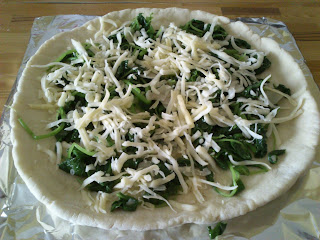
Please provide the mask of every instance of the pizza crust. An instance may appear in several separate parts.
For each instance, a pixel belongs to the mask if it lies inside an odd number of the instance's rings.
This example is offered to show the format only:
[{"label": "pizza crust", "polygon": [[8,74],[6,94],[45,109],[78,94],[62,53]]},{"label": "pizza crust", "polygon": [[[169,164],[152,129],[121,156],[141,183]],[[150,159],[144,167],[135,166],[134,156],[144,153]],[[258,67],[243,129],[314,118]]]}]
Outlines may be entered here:
[{"label": "pizza crust", "polygon": [[[307,81],[298,65],[291,56],[274,41],[266,38],[261,38],[252,32],[249,27],[241,22],[230,23],[229,19],[204,12],[175,8],[167,9],[130,9],[110,13],[102,17],[104,19],[109,18],[119,22],[130,21],[141,12],[147,15],[153,14],[153,27],[158,28],[160,23],[165,26],[172,22],[179,26],[194,18],[210,23],[215,18],[230,33],[249,42],[253,48],[266,52],[272,63],[271,71],[273,80],[284,83],[295,92],[305,88],[306,90],[298,97],[304,99],[303,107],[304,113],[296,119],[279,126],[280,136],[284,143],[279,148],[287,148],[287,153],[278,164],[272,166],[272,170],[264,174],[255,175],[242,178],[246,188],[240,195],[229,198],[225,198],[210,190],[205,193],[206,203],[197,210],[192,212],[182,211],[173,212],[169,207],[162,208],[151,211],[140,207],[136,212],[129,213],[121,211],[102,213],[98,213],[90,208],[84,201],[79,190],[80,185],[75,178],[57,169],[56,164],[50,162],[48,156],[44,153],[37,151],[37,144],[53,150],[55,142],[53,138],[36,141],[31,138],[19,124],[17,120],[20,115],[37,134],[42,133],[47,123],[41,119],[52,120],[56,116],[45,111],[30,109],[27,104],[34,103],[43,103],[38,97],[41,76],[45,73],[45,69],[34,68],[30,65],[43,65],[53,61],[72,44],[70,38],[83,42],[101,28],[99,18],[92,20],[81,27],[55,36],[44,43],[29,61],[21,77],[11,113],[12,138],[14,163],[20,175],[30,190],[38,200],[47,206],[49,210],[60,217],[76,224],[85,225],[107,229],[134,230],[140,230],[161,229],[186,223],[197,223],[201,224],[233,218],[242,215],[259,207],[274,199],[288,190],[310,165],[314,157],[319,140],[320,112],[318,104],[315,99],[319,99],[319,91],[315,89],[315,83]],[[191,204],[194,200],[191,194],[183,197],[183,201]],[[105,23],[105,31],[109,29],[111,24]],[[110,209],[111,202],[105,208]]]}]

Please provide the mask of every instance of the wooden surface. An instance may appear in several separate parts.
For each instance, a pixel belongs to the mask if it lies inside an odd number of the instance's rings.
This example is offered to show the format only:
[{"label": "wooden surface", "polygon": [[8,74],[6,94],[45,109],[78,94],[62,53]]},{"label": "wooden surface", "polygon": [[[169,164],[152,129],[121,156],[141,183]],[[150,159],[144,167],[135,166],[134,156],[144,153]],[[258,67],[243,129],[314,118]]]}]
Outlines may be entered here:
[{"label": "wooden surface", "polygon": [[30,31],[35,17],[52,15],[67,14],[103,15],[111,11],[119,10],[128,8],[151,7],[165,8],[166,7],[177,7],[202,10],[231,18],[240,17],[260,17],[264,16],[283,21],[292,33],[311,71],[318,86],[320,85],[320,0],[303,0],[299,1],[283,0],[276,1],[262,0],[249,1],[223,0],[163,0],[159,1],[153,0],[143,1],[121,1],[111,0],[107,1],[97,0],[90,1],[78,0],[64,1],[60,0],[20,0],[16,1],[8,0],[0,0],[0,113],[2,113],[4,105],[8,97],[15,79],[29,40]]}]

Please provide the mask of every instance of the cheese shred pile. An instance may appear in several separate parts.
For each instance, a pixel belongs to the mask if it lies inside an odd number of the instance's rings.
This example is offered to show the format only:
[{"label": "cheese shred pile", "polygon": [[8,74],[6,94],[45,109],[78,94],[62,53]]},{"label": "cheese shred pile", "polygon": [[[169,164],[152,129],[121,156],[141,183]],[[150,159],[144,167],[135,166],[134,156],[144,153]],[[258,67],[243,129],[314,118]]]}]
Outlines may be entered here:
[{"label": "cheese shred pile", "polygon": [[[199,36],[172,23],[156,31],[142,26],[136,31],[132,22],[119,24],[113,20],[100,18],[101,29],[96,29],[96,35],[84,43],[71,39],[72,47],[58,61],[45,65],[33,65],[50,70],[42,77],[40,97],[47,102],[38,108],[52,110],[52,105],[65,110],[65,118],[60,117],[55,121],[48,124],[48,129],[55,129],[64,122],[65,126],[56,145],[56,153],[50,153],[50,158],[55,155],[60,168],[74,175],[82,177],[81,189],[84,199],[98,211],[106,212],[105,205],[119,193],[125,194],[130,197],[126,204],[136,199],[145,207],[151,208],[160,203],[168,204],[173,211],[180,210],[195,211],[197,203],[183,203],[170,199],[171,195],[193,194],[195,201],[201,204],[206,201],[204,191],[213,191],[212,187],[223,195],[234,194],[240,187],[239,177],[236,173],[253,165],[258,169],[266,171],[272,168],[264,160],[245,158],[238,160],[236,151],[223,150],[230,146],[241,151],[250,143],[259,143],[270,135],[274,135],[278,145],[280,142],[275,125],[290,120],[301,114],[301,102],[296,102],[286,91],[277,90],[272,84],[271,74],[261,79],[257,71],[265,62],[265,54],[256,50],[242,47],[240,40],[228,34],[221,39],[214,39],[215,33],[220,26],[216,19],[210,24],[204,24],[205,33]],[[289,100],[293,109],[286,117],[276,117],[280,108],[270,95]],[[214,180],[215,173],[223,166],[231,169],[230,182],[226,185]],[[266,132],[260,132],[261,123],[265,126]],[[230,140],[229,133],[240,138]],[[98,192],[95,197],[87,189]],[[109,32],[105,32],[104,25],[108,25]],[[223,132],[218,129],[227,129],[227,134]],[[80,163],[76,159],[85,159]]]}]

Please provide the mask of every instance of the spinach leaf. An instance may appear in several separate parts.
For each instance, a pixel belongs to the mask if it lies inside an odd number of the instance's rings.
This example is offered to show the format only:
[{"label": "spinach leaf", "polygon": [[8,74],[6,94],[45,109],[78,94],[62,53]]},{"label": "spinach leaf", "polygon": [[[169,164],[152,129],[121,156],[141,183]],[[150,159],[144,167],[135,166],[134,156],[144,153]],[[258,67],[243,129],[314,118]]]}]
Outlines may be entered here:
[{"label": "spinach leaf", "polygon": [[128,60],[124,60],[126,61],[122,61],[119,66],[115,74],[115,76],[118,80],[123,79],[128,75],[130,74],[130,70],[132,69],[128,66]]},{"label": "spinach leaf", "polygon": [[230,144],[233,150],[234,155],[238,156],[241,160],[251,160],[252,158],[250,151],[246,144],[245,144],[240,141],[239,141],[233,140],[235,141],[231,141]]},{"label": "spinach leaf", "polygon": [[202,136],[204,132],[206,132],[211,133],[213,128],[215,127],[207,123],[206,122],[203,116],[202,118],[195,122],[195,126],[192,130],[192,134],[196,133],[199,130],[202,134]]},{"label": "spinach leaf", "polygon": [[[170,197],[178,194],[182,187],[181,186],[179,180],[177,176],[175,176],[175,178],[169,182],[165,184],[166,190],[164,191],[153,191],[156,193],[166,199],[167,199]],[[153,204],[157,207],[161,207],[166,206],[166,203],[162,200],[151,198],[146,198],[145,201]],[[156,165],[158,165],[160,170],[167,176],[173,172],[167,168],[164,163],[165,162],[161,162]],[[155,179],[159,178],[163,178],[162,177],[159,173],[155,178]],[[150,194],[146,193],[144,194],[147,196]]]},{"label": "spinach leaf", "polygon": [[[241,92],[236,95],[237,97],[241,97],[250,98],[254,100],[258,99],[261,94],[260,87],[261,84],[263,80],[260,80],[260,81],[253,83],[255,84],[250,85],[247,87]],[[252,92],[253,90],[254,94],[253,96]]]},{"label": "spinach leaf", "polygon": [[[190,159],[182,157],[177,159],[178,164],[180,167],[187,166],[191,166],[191,162]],[[201,165],[196,161],[194,161],[194,167],[200,170],[203,170],[205,167]]]},{"label": "spinach leaf", "polygon": [[159,102],[156,108],[152,109],[150,109],[148,110],[151,116],[155,114],[161,119],[162,117],[162,112],[165,112],[166,110],[166,108],[164,106],[161,102]]},{"label": "spinach leaf", "polygon": [[121,171],[122,171],[126,168],[129,168],[137,170],[136,169],[138,168],[139,162],[140,164],[143,160],[142,158],[138,158],[136,159],[130,159],[125,162],[123,166]]},{"label": "spinach leaf", "polygon": [[[259,123],[258,125],[257,123],[257,134],[261,135],[264,138],[260,139],[255,139],[253,143],[254,149],[253,148],[254,156],[254,157],[259,158],[263,158],[267,153],[268,147],[267,142],[266,138],[267,140],[266,134],[268,125]],[[250,127],[252,131],[253,129],[254,131],[254,127],[253,125]]]},{"label": "spinach leaf", "polygon": [[153,39],[155,38],[155,35],[156,33],[151,24],[152,18],[152,14],[148,17],[144,18],[143,14],[141,13],[139,13],[139,14],[133,21],[130,26],[131,28],[134,32],[139,31],[143,28],[144,28],[148,36]]},{"label": "spinach leaf", "polygon": [[[162,197],[166,199],[170,199],[168,198],[175,195],[177,195],[182,188],[179,181],[177,177],[174,178],[174,179],[169,182],[165,184],[166,190],[164,191],[153,191]],[[166,205],[165,201],[158,199],[151,198],[147,199],[146,197],[145,201],[153,204],[157,207],[161,207],[166,206]],[[144,194],[147,196],[150,194],[146,193]]]},{"label": "spinach leaf", "polygon": [[265,137],[261,139],[255,139],[254,142],[255,149],[254,153],[254,157],[259,158],[263,158],[267,153],[267,143]]},{"label": "spinach leaf", "polygon": [[240,116],[242,118],[246,119],[245,115],[242,114],[240,109],[243,104],[244,103],[239,102],[235,102],[231,104],[229,105],[231,106],[229,106],[234,115]]},{"label": "spinach leaf", "polygon": [[186,82],[195,82],[198,78],[199,77],[204,77],[203,73],[199,71],[196,69],[192,69],[190,74],[190,78],[186,80],[188,81]]},{"label": "spinach leaf", "polygon": [[162,112],[165,112],[166,110],[166,109],[162,103],[160,101],[158,105],[155,109],[155,112],[158,117],[161,118]]},{"label": "spinach leaf", "polygon": [[[77,59],[79,56],[78,52],[74,49],[72,49],[65,52],[58,57],[55,62],[58,62],[69,63],[73,60]],[[94,53],[90,50],[91,44],[87,43],[83,44],[83,46],[87,52],[88,54],[88,56],[93,57],[94,55]]]},{"label": "spinach leaf", "polygon": [[268,161],[272,164],[273,164],[277,163],[278,159],[278,155],[279,156],[284,154],[286,150],[285,149],[281,149],[279,150],[274,150],[268,153]]},{"label": "spinach leaf", "polygon": [[[97,192],[100,191],[108,193],[112,193],[113,191],[113,187],[120,182],[120,178],[116,180],[107,182],[97,183],[99,182],[93,182],[86,186],[88,187],[86,187],[89,191],[93,191]],[[102,171],[106,174],[108,174],[111,176],[113,176],[114,175],[112,171],[111,164],[111,159],[109,159],[105,165],[97,165],[95,168],[95,170],[91,170],[88,172],[88,176],[90,176],[96,172],[101,171]]]},{"label": "spinach leaf", "polygon": [[[191,20],[184,25],[179,27],[182,28],[180,29],[187,31],[185,32],[193,34],[199,37],[203,37],[206,32],[210,30],[211,24],[206,24],[202,21],[194,19]],[[215,25],[212,36],[214,40],[224,40],[228,34],[225,30],[224,28],[223,28],[219,25]]]},{"label": "spinach leaf", "polygon": [[243,54],[239,53],[237,50],[233,49],[225,49],[224,52],[230,56],[240,61],[246,61],[247,58],[245,53]]},{"label": "spinach leaf", "polygon": [[119,179],[112,181],[108,182],[96,183],[98,182],[93,182],[86,186],[88,187],[86,187],[89,191],[93,191],[96,192],[100,191],[108,193],[112,193],[113,191],[114,186],[120,182],[120,179]]},{"label": "spinach leaf", "polygon": [[242,134],[242,132],[237,125],[234,125],[232,128],[228,127],[220,127],[216,125],[214,126],[213,126],[212,130],[213,136],[214,134],[213,139],[221,139],[219,138],[223,137],[236,134]]},{"label": "spinach leaf", "polygon": [[262,65],[257,69],[254,70],[254,71],[256,75],[260,74],[266,70],[271,66],[271,64],[270,60],[266,57],[264,57]]},{"label": "spinach leaf", "polygon": [[220,103],[221,91],[220,89],[218,90],[214,93],[214,96],[209,100],[214,104],[219,104]]},{"label": "spinach leaf", "polygon": [[[223,138],[216,141],[221,148],[220,152],[221,151],[226,155],[232,155],[233,159],[236,161],[251,160],[252,158],[250,150],[247,146],[246,144],[245,144],[241,141],[230,138]],[[224,160],[225,159],[227,158],[224,156]]]},{"label": "spinach leaf", "polygon": [[[29,127],[23,120],[20,116],[18,119],[18,121],[20,124],[24,129],[34,140],[38,140],[48,138],[54,136],[64,129],[65,127],[65,123],[63,122],[56,128],[52,131],[49,133],[41,135],[35,135],[31,129]],[[62,107],[60,107],[58,111],[58,116],[60,116],[62,118],[66,118],[65,113]]]},{"label": "spinach leaf", "polygon": [[106,139],[107,143],[107,147],[110,147],[114,145],[115,143],[113,139],[112,139],[110,135],[108,135],[108,137]]},{"label": "spinach leaf", "polygon": [[279,84],[276,88],[274,85],[275,89],[276,89],[290,96],[291,96],[291,90],[282,84]]},{"label": "spinach leaf", "polygon": [[171,86],[175,86],[178,80],[177,76],[174,74],[170,75],[162,75],[160,78],[160,80],[167,80],[167,84]]},{"label": "spinach leaf", "polygon": [[227,223],[223,222],[220,222],[216,224],[216,226],[212,229],[210,225],[208,228],[208,230],[210,239],[213,239],[220,235],[222,235],[225,230],[227,226]]},{"label": "spinach leaf", "polygon": [[88,103],[87,102],[85,99],[85,94],[80,92],[75,91],[71,93],[74,97],[74,99],[75,100],[66,102],[63,108],[64,112],[67,113],[72,110],[76,109],[77,107],[86,106],[87,106]]},{"label": "spinach leaf", "polygon": [[210,174],[206,176],[206,180],[209,181],[214,182],[214,176],[213,172],[210,171]]},{"label": "spinach leaf", "polygon": [[221,150],[215,155],[211,155],[215,161],[216,163],[221,169],[226,170],[228,169],[228,164],[229,160],[227,154],[227,152],[223,150]]},{"label": "spinach leaf", "polygon": [[90,183],[86,188],[90,191],[92,191],[96,192],[100,191],[108,193],[112,193],[113,191],[113,187],[120,182],[120,179],[118,179],[113,181],[100,183],[94,182]]},{"label": "spinach leaf", "polygon": [[[119,80],[129,79],[132,83],[136,84],[143,83],[141,84],[147,83],[146,79],[140,76],[144,69],[139,66],[133,67],[132,68],[128,66],[128,60],[124,60],[126,61],[121,62],[120,66],[119,66],[115,75],[115,77]],[[130,76],[131,74],[135,76],[135,78],[133,77],[128,78],[129,74]]]},{"label": "spinach leaf", "polygon": [[[68,143],[72,143],[75,142],[79,143],[80,141],[79,133],[77,129],[75,129],[71,131],[65,131],[63,128],[63,130],[59,132],[59,133],[55,135],[57,142],[61,142],[64,141]],[[72,126],[68,123],[67,123],[65,128]]]},{"label": "spinach leaf", "polygon": [[91,170],[88,172],[89,176],[90,176],[96,172],[101,171],[102,171],[106,174],[110,174],[108,175],[112,176],[114,175],[112,170],[111,163],[111,159],[109,159],[105,165],[100,165],[98,164],[95,168],[95,170]]},{"label": "spinach leaf", "polygon": [[[133,43],[129,43],[125,36],[124,37],[124,33],[121,33],[121,43],[120,48],[123,50],[130,50],[134,53],[131,54],[133,54],[137,51],[139,51],[138,57],[136,57],[140,60],[142,60],[144,55],[147,53],[147,49],[141,47]],[[117,33],[113,35],[109,36],[108,39],[113,41],[113,43],[118,43]]]},{"label": "spinach leaf", "polygon": [[244,175],[248,176],[250,175],[250,171],[248,167],[244,165],[239,165],[234,167],[235,171],[237,171],[240,175]]},{"label": "spinach leaf", "polygon": [[128,195],[124,195],[123,193],[119,192],[117,195],[119,199],[118,201],[113,202],[111,208],[111,212],[112,212],[117,209],[121,209],[125,211],[135,211],[137,207],[140,203],[137,199]]},{"label": "spinach leaf", "polygon": [[252,171],[251,169],[250,174],[251,175],[258,174],[267,172],[269,171],[268,168],[262,165],[250,165],[251,168],[257,168],[260,170]]},{"label": "spinach leaf", "polygon": [[238,194],[245,189],[245,187],[243,183],[240,178],[240,174],[230,162],[228,162],[228,166],[231,172],[232,178],[232,186],[237,186],[237,188],[228,193],[225,192],[216,187],[214,187],[215,191],[221,195],[225,197],[231,197],[237,194]]},{"label": "spinach leaf", "polygon": [[63,76],[62,75],[61,80],[63,83],[59,83],[59,81],[56,85],[57,87],[62,88],[63,88],[71,82],[69,81]]},{"label": "spinach leaf", "polygon": [[209,31],[211,24],[207,24],[205,28],[205,23],[202,21],[194,19],[191,20],[184,25],[179,27],[182,28],[180,29],[187,31],[185,32],[193,34],[199,37],[203,37],[204,34],[208,31]]},{"label": "spinach leaf", "polygon": [[[115,97],[120,97],[118,92],[116,90],[116,85],[113,85],[109,87],[108,86],[108,90],[110,94],[109,98],[112,99]],[[106,96],[103,94],[101,98],[102,99]]]},{"label": "spinach leaf", "polygon": [[68,152],[68,158],[64,161],[58,165],[60,169],[68,173],[73,173],[73,175],[86,177],[88,175],[85,171],[86,165],[89,164],[96,162],[94,157],[91,157],[95,154],[94,152],[90,152],[79,145],[75,143],[73,143],[69,149]]},{"label": "spinach leaf", "polygon": [[213,39],[218,40],[224,40],[228,35],[228,33],[226,32],[224,28],[223,28],[219,25],[215,25],[214,30],[212,35]]},{"label": "spinach leaf", "polygon": [[[61,142],[64,141],[69,143],[72,142],[78,142],[80,141],[79,134],[77,129],[75,129],[71,131],[67,131],[64,129],[71,126],[70,123],[64,123],[64,125],[62,129],[55,135],[57,142]],[[61,109],[58,113],[57,119],[60,120],[58,119],[66,118],[63,116],[65,112],[62,107]],[[52,128],[52,130],[55,130],[61,127],[62,125],[61,123],[60,125]]]},{"label": "spinach leaf", "polygon": [[[151,103],[151,101],[146,98],[144,93],[142,92],[141,91],[139,88],[136,87],[132,89],[132,92],[135,96],[142,104],[140,104],[140,107],[145,110],[149,110],[149,107]],[[128,85],[133,84],[128,80],[124,80],[124,82]]]},{"label": "spinach leaf", "polygon": [[246,41],[241,39],[236,38],[234,39],[237,46],[243,49],[251,49],[251,45],[247,42]]},{"label": "spinach leaf", "polygon": [[66,160],[59,164],[59,168],[64,171],[73,175],[79,176],[86,177],[87,175],[85,171],[86,165],[84,161],[81,158],[77,157],[70,157],[72,158],[67,158]]},{"label": "spinach leaf", "polygon": [[134,134],[130,134],[129,131],[125,136],[126,141],[134,142],[135,141],[134,136]]},{"label": "spinach leaf", "polygon": [[176,80],[177,82],[178,79],[176,75],[175,74],[171,74],[169,75],[162,75],[160,78],[160,80]]}]

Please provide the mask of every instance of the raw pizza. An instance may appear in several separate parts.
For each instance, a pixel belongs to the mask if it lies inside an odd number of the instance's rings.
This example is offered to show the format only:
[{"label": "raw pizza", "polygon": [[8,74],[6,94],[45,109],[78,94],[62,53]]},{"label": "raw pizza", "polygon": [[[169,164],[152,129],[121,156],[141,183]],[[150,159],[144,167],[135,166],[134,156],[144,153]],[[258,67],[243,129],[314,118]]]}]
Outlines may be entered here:
[{"label": "raw pizza", "polygon": [[32,193],[55,214],[76,224],[93,226],[107,229],[140,230],[160,229],[187,223],[209,223],[242,215],[272,200],[291,187],[312,162],[319,135],[319,110],[305,78],[295,60],[274,41],[254,34],[246,24],[204,12],[174,8],[164,9],[135,9],[109,13],[69,32],[58,34],[46,42],[29,61],[21,77],[11,113],[13,152],[15,166]]}]

